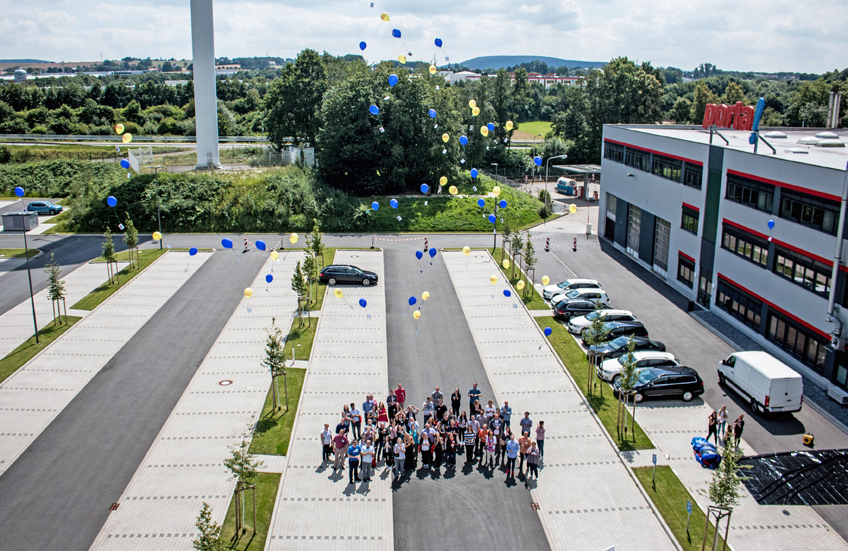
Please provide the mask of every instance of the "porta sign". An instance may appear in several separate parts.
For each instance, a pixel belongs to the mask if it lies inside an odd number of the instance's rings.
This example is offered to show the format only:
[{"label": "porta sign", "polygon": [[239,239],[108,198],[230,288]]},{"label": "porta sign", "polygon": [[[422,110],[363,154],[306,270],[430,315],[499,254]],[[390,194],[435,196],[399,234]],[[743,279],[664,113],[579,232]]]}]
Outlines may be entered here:
[{"label": "porta sign", "polygon": [[713,104],[707,104],[705,111],[702,128],[706,129],[714,125],[721,128],[732,128],[738,130],[752,130],[755,111],[752,106],[743,106],[742,102],[738,102],[730,106],[723,104],[719,105]]}]

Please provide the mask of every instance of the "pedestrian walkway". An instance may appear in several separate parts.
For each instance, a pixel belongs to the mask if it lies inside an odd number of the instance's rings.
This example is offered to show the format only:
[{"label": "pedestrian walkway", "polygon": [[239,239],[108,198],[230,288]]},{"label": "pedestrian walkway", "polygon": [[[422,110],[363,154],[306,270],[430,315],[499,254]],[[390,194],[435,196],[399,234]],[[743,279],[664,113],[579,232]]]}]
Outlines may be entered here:
[{"label": "pedestrian walkway", "polygon": [[[59,414],[62,410],[110,359],[193,274],[209,258],[207,254],[197,255],[186,270],[188,254],[171,252],[164,255],[92,312],[0,385],[0,474],[6,471],[18,457]],[[79,280],[92,279],[94,274],[85,270],[79,275]],[[99,270],[101,283],[105,267],[100,265]]]},{"label": "pedestrian walkway", "polygon": [[[506,284],[488,252],[474,252],[468,259],[460,252],[445,252],[444,259],[498,402],[508,401],[514,412],[512,426],[517,428],[517,421],[527,410],[534,424],[543,419],[546,429],[544,460],[537,485],[531,491],[552,549],[606,549],[612,547],[634,549],[671,550],[677,547],[661,520],[620,458],[613,444],[589,410],[533,319],[524,308],[513,308],[513,300],[502,296]],[[496,274],[499,278],[493,293],[489,278]]]},{"label": "pedestrian walkway", "polygon": [[[31,300],[27,300],[0,316],[0,358],[4,357],[32,336],[34,332],[32,308]],[[65,284],[66,296],[65,303],[69,310],[67,315],[74,315],[70,310],[71,306],[75,304],[96,288],[107,280],[107,271],[105,263],[86,264],[69,273],[60,275]],[[52,305],[46,289],[34,295],[36,315],[39,330],[53,321]],[[119,263],[121,269],[126,266],[127,262]]]},{"label": "pedestrian walkway", "polygon": [[[228,447],[240,443],[242,434],[259,418],[271,383],[270,373],[261,364],[272,317],[276,317],[276,324],[287,331],[297,306],[296,296],[289,284],[296,262],[303,260],[303,253],[288,254],[285,261],[274,265],[277,280],[265,288],[266,269],[260,270],[250,287],[255,290],[251,298],[243,298],[205,358],[118,501],[120,507],[110,514],[94,542],[91,550],[150,550],[191,549],[191,542],[197,535],[195,522],[205,500],[211,507],[214,520],[222,525],[236,484],[222,463],[230,454]],[[269,462],[269,469],[282,468],[275,463]],[[263,468],[261,472],[277,472]]]},{"label": "pedestrian walkway", "polygon": [[[387,469],[377,469],[371,482],[348,485],[348,472],[333,473],[332,464],[321,465],[322,450],[318,437],[325,423],[337,423],[343,404],[355,400],[360,403],[369,392],[381,397],[388,385],[383,255],[381,251],[346,251],[338,250],[333,263],[352,264],[378,274],[381,283],[373,287],[339,286],[344,294],[343,300],[334,297],[331,288],[326,295],[289,449],[286,468],[276,505],[267,549],[272,550],[393,550],[393,527],[391,477]],[[361,297],[367,301],[367,312],[356,304]]]}]

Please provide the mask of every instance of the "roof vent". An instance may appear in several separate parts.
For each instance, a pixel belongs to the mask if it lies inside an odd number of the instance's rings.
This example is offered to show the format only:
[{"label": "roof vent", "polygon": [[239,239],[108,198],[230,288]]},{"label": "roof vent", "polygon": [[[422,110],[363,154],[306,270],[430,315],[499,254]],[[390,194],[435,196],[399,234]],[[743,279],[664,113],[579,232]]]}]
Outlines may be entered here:
[{"label": "roof vent", "polygon": [[789,148],[784,150],[786,153],[795,154],[809,154],[809,151],[805,149],[801,148]]},{"label": "roof vent", "polygon": [[818,147],[845,147],[845,143],[836,139],[823,139],[818,142],[820,143],[814,144]]},{"label": "roof vent", "polygon": [[788,137],[785,133],[778,131],[770,131],[772,132],[765,133],[764,136],[769,138],[784,139]]},{"label": "roof vent", "polygon": [[820,139],[812,137],[803,137],[798,140],[797,143],[803,145],[817,145],[820,141]]},{"label": "roof vent", "polygon": [[838,139],[839,137],[836,133],[830,132],[821,132],[814,135],[818,138],[827,139]]}]

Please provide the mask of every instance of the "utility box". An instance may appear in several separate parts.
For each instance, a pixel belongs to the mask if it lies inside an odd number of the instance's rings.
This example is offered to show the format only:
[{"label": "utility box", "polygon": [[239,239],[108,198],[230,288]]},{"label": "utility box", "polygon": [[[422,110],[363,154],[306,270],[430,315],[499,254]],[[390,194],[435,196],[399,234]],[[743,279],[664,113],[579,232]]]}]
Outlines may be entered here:
[{"label": "utility box", "polygon": [[2,214],[2,223],[4,232],[15,231],[25,232],[34,229],[39,225],[37,212],[10,212]]}]

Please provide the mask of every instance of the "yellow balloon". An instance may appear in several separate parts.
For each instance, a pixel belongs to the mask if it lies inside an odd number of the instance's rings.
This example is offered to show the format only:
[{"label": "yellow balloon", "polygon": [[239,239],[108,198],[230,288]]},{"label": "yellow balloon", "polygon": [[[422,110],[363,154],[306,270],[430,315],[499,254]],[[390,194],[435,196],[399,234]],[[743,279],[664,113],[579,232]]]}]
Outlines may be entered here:
[{"label": "yellow balloon", "polygon": [[449,192],[451,195],[455,195],[458,193],[458,189],[454,186],[450,186],[449,191]]},{"label": "yellow balloon", "polygon": [[115,128],[116,133],[119,134],[123,134],[125,128],[123,124],[117,124]]},{"label": "yellow balloon", "polygon": [[469,107],[473,109],[473,108],[477,107],[477,104],[475,100],[474,99],[470,99],[468,103]]},{"label": "yellow balloon", "polygon": [[525,282],[522,280],[521,280],[517,282],[516,287],[519,290],[523,290],[525,286]]},{"label": "yellow balloon", "polygon": [[335,289],[334,291],[334,295],[335,297],[340,299],[343,298],[343,291],[340,289]]},{"label": "yellow balloon", "polygon": [[509,269],[510,265],[511,265],[509,260],[508,259],[504,259],[502,263],[503,268],[505,269]]},{"label": "yellow balloon", "polygon": [[569,206],[569,211],[572,215],[573,214],[577,212],[577,208],[576,205],[573,204]]},{"label": "yellow balloon", "polygon": [[543,276],[541,281],[543,285],[548,285],[550,281],[550,278],[547,276]]},{"label": "yellow balloon", "polygon": [[162,237],[162,234],[159,232],[157,231],[152,234],[153,241],[160,241]]},{"label": "yellow balloon", "polygon": [[470,254],[471,250],[469,246],[465,246],[462,250],[466,257],[467,256]]},{"label": "yellow balloon", "polygon": [[472,114],[474,117],[478,116],[480,112],[480,108],[478,107],[473,107],[472,110]]},{"label": "yellow balloon", "polygon": [[492,191],[493,195],[496,197],[498,197],[501,193],[501,189],[499,186],[495,186]]},{"label": "yellow balloon", "polygon": [[424,301],[428,300],[430,296],[429,292],[426,292],[426,291],[422,293],[422,298]]},{"label": "yellow balloon", "polygon": [[270,255],[271,259],[273,260],[277,260],[279,257],[279,253],[275,251],[272,251]]},{"label": "yellow balloon", "polygon": [[294,244],[298,242],[299,237],[297,233],[292,233],[289,238],[290,243]]},{"label": "yellow balloon", "polygon": [[434,74],[437,72],[437,68],[433,65],[430,65],[429,70],[430,74]]},{"label": "yellow balloon", "polygon": [[413,315],[414,319],[418,320],[421,316],[421,312],[417,310],[413,312]]},{"label": "yellow balloon", "polygon": [[398,56],[398,60],[401,64],[405,64],[407,60],[405,55],[402,54]]},{"label": "yellow balloon", "polygon": [[390,21],[390,17],[388,13],[384,12],[382,12],[380,17],[383,21],[387,22]]},{"label": "yellow balloon", "polygon": [[482,126],[480,129],[480,131],[483,136],[487,136],[489,132],[488,128],[486,126]]},{"label": "yellow balloon", "polygon": [[449,134],[448,133],[444,133],[442,136],[443,143],[444,142],[448,142],[450,138]]},{"label": "yellow balloon", "polygon": [[493,285],[497,284],[498,278],[496,275],[491,275],[493,276],[490,276],[490,283]]},{"label": "yellow balloon", "polygon": [[126,143],[130,143],[132,140],[132,135],[128,133],[126,133],[122,135],[122,142],[126,144]]},{"label": "yellow balloon", "polygon": [[252,289],[250,288],[246,288],[244,291],[244,296],[248,298],[252,297],[253,293]]},{"label": "yellow balloon", "polygon": [[446,185],[448,181],[447,177],[443,176],[439,179],[440,185]]},{"label": "yellow balloon", "polygon": [[505,129],[508,131],[512,130],[514,128],[514,124],[513,121],[509,120],[505,123]]}]

